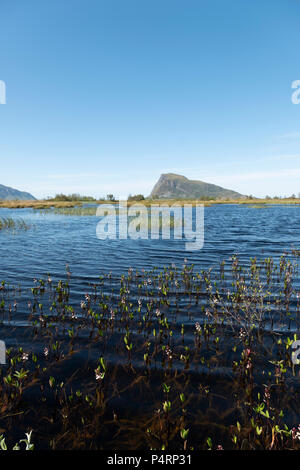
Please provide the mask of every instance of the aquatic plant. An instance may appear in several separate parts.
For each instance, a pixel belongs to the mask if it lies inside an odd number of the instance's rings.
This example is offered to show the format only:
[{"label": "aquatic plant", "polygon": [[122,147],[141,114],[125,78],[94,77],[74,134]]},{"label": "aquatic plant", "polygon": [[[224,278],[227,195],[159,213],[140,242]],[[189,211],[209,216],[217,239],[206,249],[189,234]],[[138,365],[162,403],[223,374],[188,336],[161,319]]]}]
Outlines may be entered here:
[{"label": "aquatic plant", "polygon": [[9,230],[13,231],[18,230],[23,230],[25,231],[29,229],[30,225],[26,223],[23,219],[16,219],[9,217],[0,217],[0,231],[3,230]]},{"label": "aquatic plant", "polygon": [[42,214],[50,214],[66,216],[94,216],[96,215],[97,207],[99,207],[95,205],[93,206],[84,206],[66,207],[62,207],[44,208],[40,210],[38,209]]},{"label": "aquatic plant", "polygon": [[7,325],[14,325],[20,316],[28,315],[24,344],[7,350],[7,365],[0,370],[0,426],[13,438],[30,428],[35,428],[36,448],[67,449],[212,449],[300,449],[299,409],[300,399],[297,364],[292,359],[294,341],[298,339],[300,306],[299,279],[296,253],[286,253],[277,260],[267,258],[259,260],[254,258],[242,263],[236,255],[216,268],[198,271],[185,260],[181,267],[170,266],[163,269],[131,270],[119,277],[103,273],[87,287],[82,297],[75,292],[70,267],[66,266],[66,279],[57,279],[49,274],[44,278],[34,279],[30,292],[21,294],[3,281],[0,287],[0,319]]},{"label": "aquatic plant", "polygon": [[[31,443],[32,431],[28,432],[30,433],[26,433],[26,438],[21,440],[16,444],[13,446],[12,450],[21,450],[21,444],[24,443],[25,445],[25,450],[34,450],[34,445],[35,444]],[[5,440],[5,439],[3,435],[0,435],[0,450],[8,450]]]}]

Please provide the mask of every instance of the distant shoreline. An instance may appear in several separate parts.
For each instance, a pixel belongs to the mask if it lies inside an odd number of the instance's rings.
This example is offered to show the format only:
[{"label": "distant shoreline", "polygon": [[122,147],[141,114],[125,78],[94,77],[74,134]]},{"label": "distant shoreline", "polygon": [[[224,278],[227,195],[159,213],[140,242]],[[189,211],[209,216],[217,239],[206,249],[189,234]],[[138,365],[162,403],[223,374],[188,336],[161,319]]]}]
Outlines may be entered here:
[{"label": "distant shoreline", "polygon": [[[177,203],[184,205],[185,204],[202,204],[207,207],[213,205],[226,205],[230,204],[237,205],[248,205],[252,206],[267,205],[296,205],[300,204],[300,199],[285,198],[287,199],[258,199],[210,200],[188,199],[158,199],[152,200],[148,199],[141,201],[127,201],[128,206],[132,206],[134,204],[141,204],[148,207],[154,204],[166,204],[171,205]],[[56,208],[70,208],[89,203],[90,204],[118,204],[118,201],[111,201],[103,200],[87,202],[88,201],[54,201],[40,200],[12,201],[0,200],[0,208],[18,209],[29,208],[39,209]]]}]

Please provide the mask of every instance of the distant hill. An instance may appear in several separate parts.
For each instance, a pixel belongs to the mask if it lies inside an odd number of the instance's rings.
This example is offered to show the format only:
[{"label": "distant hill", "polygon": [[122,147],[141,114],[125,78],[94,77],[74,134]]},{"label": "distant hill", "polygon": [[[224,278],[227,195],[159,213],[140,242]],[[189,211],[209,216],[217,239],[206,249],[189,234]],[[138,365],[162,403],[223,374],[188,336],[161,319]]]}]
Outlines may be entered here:
[{"label": "distant hill", "polygon": [[167,199],[201,199],[205,198],[226,199],[233,199],[246,198],[242,194],[228,189],[225,189],[219,186],[200,181],[190,180],[183,176],[171,173],[166,174],[162,174],[153,189],[149,197],[152,199],[158,199],[162,198]]},{"label": "distant hill", "polygon": [[0,200],[35,200],[35,197],[30,194],[30,193],[19,191],[10,187],[5,186],[0,184]]}]

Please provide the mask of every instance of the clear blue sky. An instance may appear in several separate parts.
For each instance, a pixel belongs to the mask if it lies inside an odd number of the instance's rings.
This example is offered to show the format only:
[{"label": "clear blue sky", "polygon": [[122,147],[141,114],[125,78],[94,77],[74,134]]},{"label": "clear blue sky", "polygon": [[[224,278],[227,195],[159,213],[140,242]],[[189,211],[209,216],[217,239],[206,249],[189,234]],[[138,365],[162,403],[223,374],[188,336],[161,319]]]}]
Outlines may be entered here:
[{"label": "clear blue sky", "polygon": [[37,198],[61,192],[77,192],[98,196],[111,192],[122,196],[132,193],[148,193],[162,172],[177,172],[188,177],[218,184],[248,194],[259,196],[300,192],[300,105],[291,104],[292,82],[300,78],[300,0],[121,0],[0,0],[0,79],[5,81],[7,88],[7,105],[0,105],[0,183],[32,192]]}]

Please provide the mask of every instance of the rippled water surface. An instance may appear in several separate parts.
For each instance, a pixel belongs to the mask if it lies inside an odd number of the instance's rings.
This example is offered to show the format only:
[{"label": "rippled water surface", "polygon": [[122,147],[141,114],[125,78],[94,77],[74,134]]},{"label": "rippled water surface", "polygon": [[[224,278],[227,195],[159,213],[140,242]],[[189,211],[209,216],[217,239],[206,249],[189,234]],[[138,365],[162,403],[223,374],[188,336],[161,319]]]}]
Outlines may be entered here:
[{"label": "rippled water surface", "polygon": [[[25,366],[32,375],[26,381],[28,390],[16,398],[14,387],[23,387],[8,383],[1,389],[3,404],[0,426],[17,438],[19,432],[34,428],[39,448],[148,448],[169,442],[174,446],[181,445],[179,430],[186,418],[178,397],[184,392],[188,398],[191,444],[196,445],[210,436],[231,449],[232,444],[231,429],[238,419],[248,428],[259,386],[262,394],[268,375],[278,410],[282,405],[287,411],[285,422],[292,426],[300,422],[300,398],[299,381],[287,352],[286,341],[299,330],[299,277],[296,269],[280,256],[285,252],[300,248],[300,207],[295,205],[253,207],[245,205],[214,205],[205,208],[205,242],[202,250],[186,252],[184,240],[99,240],[96,235],[97,216],[73,216],[23,209],[16,210],[0,209],[0,217],[22,218],[30,227],[27,231],[0,231],[0,280],[7,284],[0,286],[0,336],[16,356],[10,373],[13,377]],[[272,257],[275,265],[266,262],[261,269],[255,265],[245,275],[235,267],[232,256],[237,254],[241,268],[250,266],[250,258],[261,260]],[[162,387],[165,382],[169,384],[174,416],[170,423],[168,414],[157,414],[168,394]],[[259,444],[245,433],[248,447],[275,445],[265,428]],[[98,358],[103,356],[109,371],[104,378],[95,377],[95,371],[104,372]],[[286,384],[277,369],[280,362],[286,366],[287,380]],[[260,416],[253,415],[257,425],[264,426]],[[219,265],[224,259],[226,263],[223,276]],[[213,268],[214,276],[210,281],[209,268]],[[255,381],[251,374],[255,363]],[[175,430],[168,436],[171,424]]]},{"label": "rippled water surface", "polygon": [[14,234],[0,231],[0,278],[15,283],[31,283],[33,278],[43,276],[49,273],[60,278],[65,272],[65,264],[69,264],[79,292],[83,291],[87,280],[96,279],[100,273],[112,271],[115,275],[126,272],[129,267],[147,269],[155,266],[160,267],[167,266],[173,263],[181,265],[186,257],[189,264],[194,263],[196,269],[217,265],[222,259],[227,259],[233,254],[239,254],[241,260],[247,260],[251,257],[278,257],[286,250],[300,245],[300,206],[266,206],[255,208],[244,205],[219,205],[205,208],[205,243],[202,251],[185,251],[185,242],[180,240],[110,240],[102,241],[96,238],[97,217],[88,216],[84,217],[41,214],[30,209],[20,209],[16,210],[0,209],[0,217],[21,217],[27,222],[34,225],[34,229]]}]

